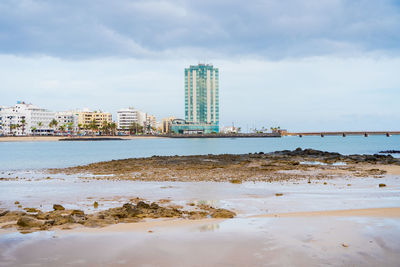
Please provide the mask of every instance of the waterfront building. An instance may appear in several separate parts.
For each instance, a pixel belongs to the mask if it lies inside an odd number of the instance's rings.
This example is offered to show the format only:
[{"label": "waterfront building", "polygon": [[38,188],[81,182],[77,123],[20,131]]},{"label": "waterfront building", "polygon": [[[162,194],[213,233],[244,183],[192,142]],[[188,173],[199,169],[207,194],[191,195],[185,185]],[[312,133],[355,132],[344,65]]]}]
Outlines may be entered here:
[{"label": "waterfront building", "polygon": [[172,132],[171,131],[171,127],[173,120],[177,119],[176,118],[172,116],[167,118],[162,119],[161,129],[161,133],[165,133],[164,134]]},{"label": "waterfront building", "polygon": [[212,65],[206,64],[199,64],[185,69],[185,120],[175,120],[171,127],[171,132],[178,133],[215,133],[219,132],[219,70]]},{"label": "waterfront building", "polygon": [[50,135],[54,133],[54,129],[49,126],[50,122],[55,118],[55,113],[45,109],[20,101],[18,101],[16,105],[11,107],[2,107],[0,111],[2,130],[2,135],[14,135],[18,136],[29,135]]},{"label": "waterfront building", "polygon": [[186,120],[180,119],[176,119],[172,121],[171,126],[171,133],[182,134],[203,134],[218,133],[219,129],[218,125],[206,123],[201,123],[187,122]]},{"label": "waterfront building", "polygon": [[156,130],[157,123],[156,119],[157,118],[153,115],[146,114],[146,127],[145,127],[147,131],[152,131]]},{"label": "waterfront building", "polygon": [[57,122],[57,128],[58,130],[61,126],[65,128],[65,131],[71,132],[77,132],[79,131],[78,122],[78,115],[74,113],[76,112],[70,111],[65,111],[61,112],[56,112],[55,117],[55,118]]},{"label": "waterfront building", "polygon": [[97,111],[90,111],[89,109],[85,109],[81,111],[75,111],[74,114],[77,118],[77,124],[79,128],[83,128],[86,125],[90,125],[94,120],[96,123],[97,127],[101,128],[103,126],[104,122],[111,123],[112,121],[112,117],[111,113],[107,112]]},{"label": "waterfront building", "polygon": [[239,132],[239,128],[232,126],[226,126],[228,127],[224,127],[222,131],[223,133],[228,134],[237,133]]},{"label": "waterfront building", "polygon": [[219,124],[219,72],[218,68],[214,68],[213,65],[203,64],[199,64],[185,69],[185,118],[186,122],[200,123],[215,124]]},{"label": "waterfront building", "polygon": [[134,123],[136,123],[144,127],[146,123],[147,118],[146,113],[142,112],[139,110],[132,108],[134,107],[130,107],[125,109],[121,109],[117,111],[117,125],[119,130],[129,129],[130,126]]},{"label": "waterfront building", "polygon": [[3,128],[3,120],[1,111],[5,108],[7,107],[4,106],[0,106],[0,136],[4,135]]}]

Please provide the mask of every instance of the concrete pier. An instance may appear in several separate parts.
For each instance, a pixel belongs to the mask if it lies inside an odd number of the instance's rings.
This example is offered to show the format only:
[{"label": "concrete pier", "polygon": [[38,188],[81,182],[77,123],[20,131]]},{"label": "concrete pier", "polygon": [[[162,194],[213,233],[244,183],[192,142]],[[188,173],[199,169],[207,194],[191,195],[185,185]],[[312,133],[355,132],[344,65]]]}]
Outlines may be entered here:
[{"label": "concrete pier", "polygon": [[293,136],[297,136],[301,137],[306,136],[319,136],[323,137],[328,136],[340,136],[344,137],[352,135],[360,135],[366,137],[367,137],[371,135],[384,135],[388,137],[392,135],[400,135],[400,131],[339,131],[335,132],[295,132],[291,133],[289,132],[284,135]]}]

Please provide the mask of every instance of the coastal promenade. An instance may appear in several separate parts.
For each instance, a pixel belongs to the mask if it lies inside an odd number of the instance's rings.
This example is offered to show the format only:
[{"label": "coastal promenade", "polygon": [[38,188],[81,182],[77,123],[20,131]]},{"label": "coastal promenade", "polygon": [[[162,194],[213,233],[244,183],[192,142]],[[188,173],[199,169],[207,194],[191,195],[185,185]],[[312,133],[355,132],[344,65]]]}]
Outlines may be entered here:
[{"label": "coastal promenade", "polygon": [[284,135],[291,136],[300,136],[298,137],[307,136],[322,136],[320,137],[329,136],[342,136],[344,137],[354,135],[362,135],[366,137],[370,136],[371,135],[384,135],[388,137],[392,135],[400,135],[400,131],[338,131],[334,132],[295,132],[291,133],[289,132]]}]

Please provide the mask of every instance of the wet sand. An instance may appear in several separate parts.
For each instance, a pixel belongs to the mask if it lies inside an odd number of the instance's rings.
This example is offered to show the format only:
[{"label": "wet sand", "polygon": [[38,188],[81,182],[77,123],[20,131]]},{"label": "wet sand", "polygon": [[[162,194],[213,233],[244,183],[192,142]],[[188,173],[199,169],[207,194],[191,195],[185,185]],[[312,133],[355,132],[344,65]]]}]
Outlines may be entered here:
[{"label": "wet sand", "polygon": [[[400,178],[398,165],[366,162],[357,162],[341,157],[337,162],[346,162],[346,165],[321,164],[327,160],[318,156],[318,164],[309,163],[309,158],[298,158],[299,164],[293,164],[294,158],[277,159],[274,163],[262,155],[253,155],[238,160],[237,155],[232,165],[229,156],[218,162],[211,161],[219,158],[201,158],[199,172],[217,175],[223,174],[210,166],[223,166],[227,174],[222,182],[215,182],[212,176],[208,179],[187,181],[147,179],[121,179],[114,171],[117,165],[125,176],[130,167],[119,164],[127,161],[113,161],[110,169],[105,167],[108,163],[83,166],[87,173],[78,172],[78,168],[50,173],[36,172],[10,172],[5,179],[0,181],[0,208],[18,210],[29,207],[50,211],[54,203],[60,203],[68,209],[82,209],[88,214],[119,206],[138,197],[147,201],[153,201],[190,210],[198,205],[207,205],[234,211],[237,216],[231,219],[212,219],[192,220],[180,218],[145,219],[135,223],[122,223],[93,228],[77,225],[70,230],[54,229],[24,234],[13,228],[0,229],[0,266],[38,265],[53,266],[68,265],[91,266],[247,266],[398,266],[400,259]],[[174,157],[166,157],[162,168],[183,176],[190,169]],[[240,183],[231,182],[236,166],[243,166],[241,175],[260,178],[259,174],[277,179],[241,179]],[[160,163],[157,158],[126,162],[133,163]],[[270,164],[268,171],[259,169],[262,164]],[[190,166],[196,163],[190,157],[186,157]],[[100,166],[99,174],[95,172],[93,166]],[[100,204],[98,208],[93,207],[94,200]],[[19,201],[21,208],[16,207],[15,201]],[[276,175],[283,172],[286,176]]]},{"label": "wet sand", "polygon": [[400,207],[396,207],[394,208],[380,208],[360,209],[340,210],[318,211],[298,212],[282,213],[266,214],[251,216],[255,218],[259,217],[320,217],[325,217],[329,216],[342,217],[371,217],[394,218],[400,218]]},{"label": "wet sand", "polygon": [[26,235],[16,234],[3,235],[0,244],[0,262],[5,266],[37,265],[56,266],[64,265],[83,266],[231,266],[317,266],[325,265],[342,266],[398,266],[400,245],[399,241],[400,220],[353,217],[323,217],[316,217],[231,219],[233,220],[193,222],[189,224],[163,225],[149,225],[140,229],[123,228],[124,225],[118,225],[118,229],[106,229],[102,231],[90,232],[67,231],[41,232]]},{"label": "wet sand", "polygon": [[[256,183],[248,182],[240,184],[200,182],[195,183],[177,182],[143,182],[91,180],[87,183],[76,177],[77,187],[93,187],[93,191],[76,192],[82,198],[77,198],[71,194],[61,201],[66,207],[84,207],[95,200],[99,201],[101,209],[128,201],[114,190],[115,198],[105,191],[85,202],[86,198],[99,188],[108,186],[121,188],[133,183],[126,190],[132,193],[129,197],[141,195],[153,200],[161,196],[170,196],[171,204],[184,205],[191,202],[206,203],[219,207],[229,208],[239,213],[234,219],[211,219],[195,220],[167,219],[147,220],[136,223],[119,223],[100,228],[77,227],[69,230],[56,229],[23,234],[13,229],[0,229],[0,266],[40,265],[51,266],[69,265],[86,266],[102,265],[111,266],[284,266],[292,265],[301,266],[331,265],[336,266],[397,266],[400,259],[400,176],[386,176],[382,178],[331,178],[326,185],[321,181],[306,183],[288,182]],[[54,201],[58,197],[49,195],[52,190],[45,189],[55,183],[67,188],[71,185],[68,180],[42,180],[28,182],[30,190],[25,192],[27,198],[21,198],[21,203]],[[21,183],[21,181],[2,181],[3,185]],[[388,184],[384,189],[377,186],[382,182]],[[115,199],[109,204],[108,198]],[[280,191],[283,196],[275,196]],[[103,195],[110,196],[102,200]]]}]

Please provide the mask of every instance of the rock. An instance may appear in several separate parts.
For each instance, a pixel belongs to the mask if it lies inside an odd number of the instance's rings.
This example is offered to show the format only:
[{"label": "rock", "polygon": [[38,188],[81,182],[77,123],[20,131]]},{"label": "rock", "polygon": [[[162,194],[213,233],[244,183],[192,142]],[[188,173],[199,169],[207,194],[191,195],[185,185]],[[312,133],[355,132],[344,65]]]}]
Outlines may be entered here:
[{"label": "rock", "polygon": [[9,214],[9,210],[0,210],[0,217],[5,216],[8,212]]},{"label": "rock", "polygon": [[210,213],[212,214],[210,214],[212,218],[234,218],[236,215],[237,214],[233,212],[225,209],[215,209],[215,210]]},{"label": "rock", "polygon": [[37,219],[44,220],[48,217],[47,213],[44,213],[40,211],[36,214],[35,218],[36,216]]},{"label": "rock", "polygon": [[182,211],[178,210],[179,209],[163,208],[158,208],[154,213],[154,217],[181,217],[182,215]]},{"label": "rock", "polygon": [[391,154],[400,153],[400,150],[387,150],[383,151],[381,151],[378,153]]},{"label": "rock", "polygon": [[85,215],[83,211],[81,210],[72,210],[71,215],[84,216]]},{"label": "rock", "polygon": [[201,211],[191,211],[189,212],[188,213],[188,218],[194,220],[202,219],[207,218],[208,214],[207,212]]},{"label": "rock", "polygon": [[19,205],[21,203],[19,201],[15,201],[14,203],[15,205]]},{"label": "rock", "polygon": [[19,226],[27,228],[40,227],[44,225],[44,221],[38,220],[35,218],[27,216],[22,216],[22,217],[18,219],[17,224]]},{"label": "rock", "polygon": [[379,183],[379,187],[386,187],[386,184],[381,183],[380,185]]},{"label": "rock", "polygon": [[39,212],[40,211],[35,208],[24,208],[24,210],[28,212],[33,213]]},{"label": "rock", "polygon": [[105,217],[112,216],[110,217],[117,218],[127,218],[130,214],[128,213],[126,208],[122,207],[123,208],[120,207],[116,208],[112,208],[108,210],[103,213]]},{"label": "rock", "polygon": [[275,196],[283,196],[283,193],[276,193]]},{"label": "rock", "polygon": [[96,208],[97,209],[99,205],[97,201],[95,201],[93,205],[95,209]]},{"label": "rock", "polygon": [[73,216],[69,215],[60,215],[62,216],[58,216],[53,219],[54,221],[54,225],[61,225],[65,224],[74,223],[76,222]]},{"label": "rock", "polygon": [[65,208],[61,205],[57,204],[54,204],[53,207],[54,210],[65,210]]},{"label": "rock", "polygon": [[150,204],[150,209],[158,209],[161,207],[156,203],[154,202]]},{"label": "rock", "polygon": [[150,207],[150,205],[142,201],[139,201],[136,206],[137,208],[142,209],[149,209]]}]

